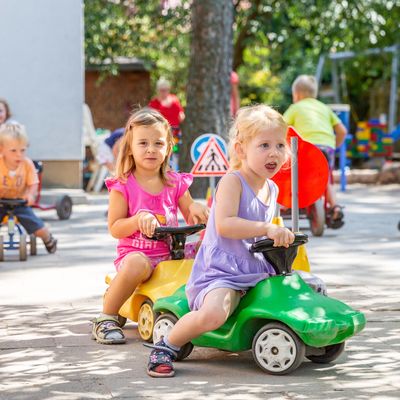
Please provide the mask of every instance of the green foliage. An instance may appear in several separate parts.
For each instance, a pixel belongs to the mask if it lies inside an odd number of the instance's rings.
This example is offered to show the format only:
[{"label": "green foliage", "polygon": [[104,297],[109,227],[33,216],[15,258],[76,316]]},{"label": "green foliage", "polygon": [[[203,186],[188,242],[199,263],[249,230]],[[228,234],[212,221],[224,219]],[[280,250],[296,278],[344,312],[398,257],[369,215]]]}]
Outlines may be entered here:
[{"label": "green foliage", "polygon": [[280,88],[281,83],[280,79],[277,75],[273,75],[269,67],[270,52],[268,48],[264,46],[253,45],[246,48],[243,55],[244,63],[238,70],[240,78],[241,104],[244,105],[248,105],[256,103],[265,103],[275,105],[282,100]]},{"label": "green foliage", "polygon": [[[239,73],[242,104],[265,102],[278,106],[282,111],[291,103],[291,83],[298,74],[305,73],[314,74],[319,56],[330,51],[360,51],[364,49],[389,46],[400,42],[400,3],[395,0],[296,0],[235,0],[234,49],[234,67]],[[152,71],[152,76],[155,81],[161,74],[172,82],[174,89],[182,99],[185,89],[190,49],[190,0],[85,0],[85,47],[87,64],[97,63],[120,56],[141,58]],[[390,72],[390,56],[359,57],[342,63],[341,71],[346,77],[347,97],[361,115],[369,111],[359,103],[378,80],[386,80]],[[323,78],[326,83],[330,83],[329,65],[326,65]],[[117,73],[116,65],[112,63],[106,68],[108,72]]]},{"label": "green foliage", "polygon": [[[247,51],[262,46],[269,48],[269,57],[259,65],[260,70],[270,69],[272,76],[279,77],[280,87],[272,103],[280,105],[284,110],[291,101],[291,83],[298,74],[304,73],[315,74],[319,55],[333,51],[361,51],[368,48],[389,46],[400,42],[399,22],[400,18],[400,5],[397,1],[374,0],[337,0],[328,2],[324,0],[300,0],[296,1],[272,0],[262,0],[258,1],[236,1],[235,62],[241,76],[246,76],[254,67],[253,63],[248,64]],[[387,56],[375,57],[356,58],[343,64],[342,72],[346,72],[349,92],[348,97],[357,106],[359,102],[356,98],[362,98],[366,90],[370,90],[372,84],[375,79],[387,76],[390,71]],[[246,81],[246,98],[260,98],[258,85],[249,87]],[[324,76],[324,80],[330,81],[328,64]]]},{"label": "green foliage", "polygon": [[159,0],[85,0],[85,56],[87,65],[107,63],[104,69],[107,73],[115,74],[119,71],[115,62],[117,57],[141,58],[147,68],[152,70],[152,78],[156,81],[160,75],[170,80],[174,88],[179,92],[184,92],[189,54],[190,4],[189,0],[181,0],[179,7],[169,7]]}]

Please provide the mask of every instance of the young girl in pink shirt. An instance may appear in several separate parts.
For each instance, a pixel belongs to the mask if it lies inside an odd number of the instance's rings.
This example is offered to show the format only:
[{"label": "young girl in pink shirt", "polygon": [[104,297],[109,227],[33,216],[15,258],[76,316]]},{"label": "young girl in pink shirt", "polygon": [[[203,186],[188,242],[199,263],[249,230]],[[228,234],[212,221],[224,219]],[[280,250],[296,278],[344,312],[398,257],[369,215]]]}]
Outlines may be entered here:
[{"label": "young girl in pink shirt", "polygon": [[106,293],[103,304],[103,311],[93,324],[93,336],[99,343],[106,344],[125,343],[125,338],[117,317],[119,309],[140,283],[149,279],[155,266],[161,261],[169,259],[169,249],[166,243],[149,240],[157,226],[178,226],[178,208],[188,223],[206,223],[209,209],[193,201],[188,189],[192,182],[191,174],[176,173],[169,170],[169,160],[173,145],[173,139],[170,126],[165,118],[155,110],[144,108],[132,114],[127,123],[121,142],[119,155],[116,164],[116,177],[105,181],[110,194],[109,200],[108,225],[111,235],[119,240],[117,249],[118,253],[115,263],[117,273]]}]

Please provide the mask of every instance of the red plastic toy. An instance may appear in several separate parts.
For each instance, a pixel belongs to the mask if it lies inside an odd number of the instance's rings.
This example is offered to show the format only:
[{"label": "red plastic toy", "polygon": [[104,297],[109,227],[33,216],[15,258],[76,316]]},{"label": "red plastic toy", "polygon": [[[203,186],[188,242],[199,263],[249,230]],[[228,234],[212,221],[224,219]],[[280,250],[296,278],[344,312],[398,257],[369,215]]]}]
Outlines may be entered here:
[{"label": "red plastic toy", "polygon": [[33,208],[37,208],[41,210],[50,210],[55,209],[60,220],[64,220],[69,219],[72,212],[72,199],[67,195],[59,195],[56,199],[55,203],[49,204],[45,204],[41,202],[42,177],[42,173],[43,169],[42,162],[38,161],[34,161],[35,167],[39,178],[39,182],[38,193],[34,205],[32,205]]},{"label": "red plastic toy", "polygon": [[[325,200],[325,194],[330,173],[328,163],[326,158],[321,150],[313,144],[302,139],[293,127],[289,127],[287,138],[290,146],[290,139],[295,135],[298,139],[298,199],[301,217],[305,215],[309,220],[311,230],[314,236],[321,236],[324,230],[326,205]],[[291,180],[291,160],[289,159],[272,179],[278,185],[279,189],[278,203],[284,207],[290,209],[292,203]]]}]

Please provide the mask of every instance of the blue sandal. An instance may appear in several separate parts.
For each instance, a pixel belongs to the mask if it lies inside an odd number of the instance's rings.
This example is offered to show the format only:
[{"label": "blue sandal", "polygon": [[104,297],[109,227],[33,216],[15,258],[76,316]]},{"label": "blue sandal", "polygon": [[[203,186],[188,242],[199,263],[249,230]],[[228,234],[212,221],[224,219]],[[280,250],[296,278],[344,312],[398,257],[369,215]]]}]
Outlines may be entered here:
[{"label": "blue sandal", "polygon": [[164,341],[162,338],[161,341],[153,345],[145,343],[144,346],[149,347],[153,349],[149,357],[149,362],[147,368],[147,374],[152,377],[162,378],[169,377],[174,377],[175,371],[173,365],[173,361],[175,361],[177,357],[177,353],[173,350],[165,345]]}]

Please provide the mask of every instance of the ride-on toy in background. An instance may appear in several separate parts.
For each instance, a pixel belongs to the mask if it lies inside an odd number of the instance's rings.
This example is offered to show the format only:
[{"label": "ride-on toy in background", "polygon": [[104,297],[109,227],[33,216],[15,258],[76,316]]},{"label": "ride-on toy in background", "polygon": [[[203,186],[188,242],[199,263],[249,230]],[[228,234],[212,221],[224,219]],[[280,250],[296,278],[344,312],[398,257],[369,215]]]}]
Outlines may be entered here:
[{"label": "ride-on toy in background", "polygon": [[[309,219],[311,233],[315,236],[322,236],[324,231],[325,226],[330,227],[332,223],[327,205],[326,194],[327,186],[330,173],[328,163],[326,157],[320,149],[311,143],[303,140],[293,127],[289,127],[288,132],[288,141],[293,137],[297,137],[298,141],[298,155],[297,159],[298,167],[298,201],[300,210],[299,217],[305,219]],[[276,182],[279,187],[278,203],[285,208],[290,214],[291,202],[291,185],[292,181],[291,174],[291,160],[289,160],[272,179]],[[288,213],[283,210],[282,213],[284,217]]]},{"label": "ride-on toy in background", "polygon": [[41,202],[42,177],[43,167],[42,162],[38,161],[33,161],[39,178],[39,184],[37,196],[35,202],[32,206],[32,208],[37,208],[44,211],[51,210],[55,209],[60,220],[64,220],[69,219],[72,212],[72,199],[67,195],[60,195],[56,197],[55,203],[47,204]]},{"label": "ride-on toy in background", "polygon": [[[0,201],[0,208],[6,211],[5,215],[0,224],[0,228],[6,227],[6,241],[4,238],[3,234],[0,234],[0,261],[4,261],[5,250],[9,251],[18,250],[20,261],[27,261],[27,245],[28,247],[27,235],[23,227],[19,223],[16,216],[14,214],[14,210],[16,207],[26,205],[26,200],[20,199],[6,199],[2,198]],[[36,236],[32,234],[29,237],[30,255],[37,255],[37,249]]]},{"label": "ride-on toy in background", "polygon": [[[182,347],[178,354],[178,360],[184,359],[191,353],[193,346],[212,347],[228,351],[237,352],[251,349],[255,360],[259,367],[269,374],[282,375],[290,373],[297,369],[305,357],[315,363],[328,363],[336,359],[344,350],[345,340],[362,330],[366,322],[363,314],[353,309],[340,301],[317,293],[309,287],[297,273],[292,273],[291,267],[297,252],[297,247],[307,242],[307,236],[303,234],[296,234],[294,243],[287,249],[283,247],[273,247],[273,241],[269,239],[262,240],[253,244],[250,252],[261,252],[274,268],[276,275],[261,281],[242,298],[236,310],[219,329],[203,334]],[[157,343],[173,327],[177,320],[190,311],[185,294],[184,285],[171,296],[158,299],[154,305],[154,312],[160,314],[155,323],[153,334],[153,343]]]},{"label": "ride-on toy in background", "polygon": [[[153,304],[158,298],[168,296],[172,294],[180,287],[186,283],[191,272],[193,259],[184,259],[184,250],[187,236],[194,234],[204,229],[206,225],[200,224],[182,227],[158,227],[152,239],[159,240],[167,240],[170,244],[170,248],[171,260],[160,262],[156,267],[150,279],[139,285],[131,296],[122,306],[119,311],[119,320],[121,327],[125,325],[127,319],[137,322],[139,335],[144,341],[152,341],[152,336],[155,319],[159,316],[153,310]],[[107,274],[105,283],[110,284],[115,274]]]}]

